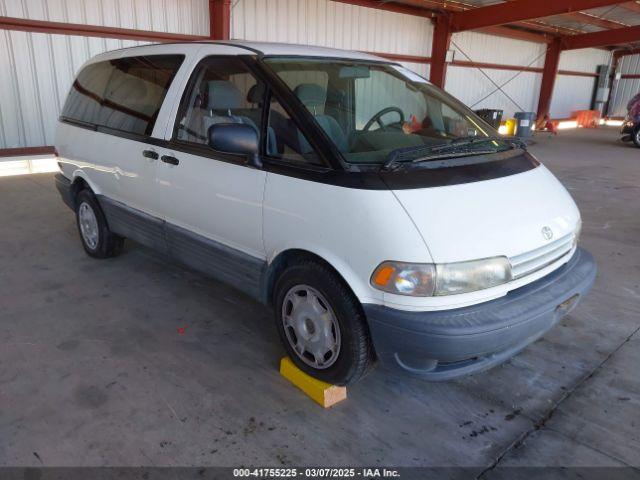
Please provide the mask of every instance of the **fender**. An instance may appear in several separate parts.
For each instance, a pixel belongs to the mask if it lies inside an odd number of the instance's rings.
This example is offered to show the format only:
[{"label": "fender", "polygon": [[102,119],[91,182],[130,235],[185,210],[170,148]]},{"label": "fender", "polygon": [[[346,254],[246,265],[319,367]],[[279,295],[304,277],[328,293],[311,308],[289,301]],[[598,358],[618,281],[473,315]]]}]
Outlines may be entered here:
[{"label": "fender", "polygon": [[285,259],[298,256],[302,258],[306,257],[315,258],[326,264],[341,277],[361,303],[381,303],[383,299],[383,293],[372,288],[360,278],[347,262],[333,254],[327,249],[312,245],[298,246],[289,245],[274,251],[267,255],[267,267],[263,277],[262,292],[263,297],[261,300],[265,303],[271,302],[272,289],[277,279],[277,275],[286,264],[281,261]]}]

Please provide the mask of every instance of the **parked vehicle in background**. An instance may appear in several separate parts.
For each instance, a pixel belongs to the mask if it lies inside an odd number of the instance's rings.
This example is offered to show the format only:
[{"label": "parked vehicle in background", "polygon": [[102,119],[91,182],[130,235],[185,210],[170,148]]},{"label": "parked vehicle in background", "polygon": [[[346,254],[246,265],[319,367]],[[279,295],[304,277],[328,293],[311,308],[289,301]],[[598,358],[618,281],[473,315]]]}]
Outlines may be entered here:
[{"label": "parked vehicle in background", "polygon": [[622,137],[621,140],[627,142],[632,141],[635,145],[635,146],[640,148],[640,116],[633,119],[629,116],[627,116],[624,121],[620,133]]},{"label": "parked vehicle in background", "polygon": [[298,368],[331,383],[348,384],[359,380],[377,360],[390,367],[431,380],[445,380],[489,368],[509,358],[542,335],[575,307],[594,281],[596,267],[591,255],[579,247],[580,213],[567,191],[521,142],[503,137],[456,99],[400,65],[368,54],[302,46],[233,42],[204,42],[136,47],[102,54],[89,61],[80,71],[68,97],[58,125],[56,144],[61,171],[55,181],[64,200],[75,212],[82,245],[90,257],[105,258],[120,254],[125,237],[154,248],[174,259],[225,282],[271,306],[282,343]]},{"label": "parked vehicle in background", "polygon": [[628,102],[627,107],[628,112],[621,129],[622,141],[633,141],[636,146],[640,148],[640,93],[638,93]]}]

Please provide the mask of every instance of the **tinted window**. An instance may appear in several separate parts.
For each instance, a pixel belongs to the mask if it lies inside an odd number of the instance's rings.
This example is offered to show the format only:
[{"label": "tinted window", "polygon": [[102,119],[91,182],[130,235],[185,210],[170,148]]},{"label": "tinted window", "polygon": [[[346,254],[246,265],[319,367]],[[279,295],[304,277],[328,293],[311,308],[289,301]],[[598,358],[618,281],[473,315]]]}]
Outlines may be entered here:
[{"label": "tinted window", "polygon": [[177,120],[174,136],[179,140],[206,145],[208,141],[208,130],[212,125],[235,123],[251,125],[260,134],[261,126],[262,108],[265,92],[264,84],[256,79],[242,60],[232,57],[211,57],[203,60],[194,73],[188,90],[185,95]]},{"label": "tinted window", "polygon": [[71,89],[64,107],[62,117],[85,124],[105,127],[124,132],[145,135],[151,134],[159,111],[168,90],[183,60],[183,55],[159,55],[153,56],[123,58],[89,65],[80,72]]}]

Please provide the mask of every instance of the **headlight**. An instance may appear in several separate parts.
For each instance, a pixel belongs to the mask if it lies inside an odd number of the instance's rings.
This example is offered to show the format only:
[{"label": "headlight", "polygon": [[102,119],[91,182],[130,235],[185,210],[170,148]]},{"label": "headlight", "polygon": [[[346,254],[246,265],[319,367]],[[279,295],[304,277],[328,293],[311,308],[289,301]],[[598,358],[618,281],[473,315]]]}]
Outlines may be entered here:
[{"label": "headlight", "polygon": [[417,296],[433,296],[435,289],[435,266],[431,264],[416,264],[400,262],[383,262],[375,270],[371,278],[371,283],[374,288],[391,293],[404,295]]},{"label": "headlight", "polygon": [[444,264],[418,264],[399,262],[384,262],[377,267],[371,278],[371,285],[375,288],[389,293],[421,297],[460,294],[488,288],[509,282],[512,278],[510,261],[505,257],[496,257],[487,259],[473,261]]},{"label": "headlight", "polygon": [[512,278],[511,271],[511,265],[509,261],[506,257],[496,257],[487,259],[466,262],[462,262],[446,264],[440,264],[436,266],[436,295],[447,295],[465,293],[488,288],[509,282]]}]

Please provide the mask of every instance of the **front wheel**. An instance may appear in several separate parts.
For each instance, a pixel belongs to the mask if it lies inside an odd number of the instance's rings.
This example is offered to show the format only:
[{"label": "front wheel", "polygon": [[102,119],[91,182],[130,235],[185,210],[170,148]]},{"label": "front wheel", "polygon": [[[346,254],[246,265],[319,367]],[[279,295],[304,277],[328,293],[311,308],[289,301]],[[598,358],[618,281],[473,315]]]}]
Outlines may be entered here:
[{"label": "front wheel", "polygon": [[634,132],[632,136],[632,139],[635,145],[635,146],[640,148],[640,128],[637,128]]},{"label": "front wheel", "polygon": [[78,229],[83,246],[88,255],[95,258],[107,258],[116,256],[122,251],[124,238],[117,235],[109,230],[105,217],[94,195],[88,190],[83,190],[77,195],[76,202],[76,217]]},{"label": "front wheel", "polygon": [[319,263],[309,261],[287,268],[277,281],[274,294],[275,320],[279,335],[291,359],[303,371],[316,378],[332,384],[345,385],[354,383],[368,372],[373,362],[373,350],[365,318],[358,300],[339,277],[327,267]]}]

